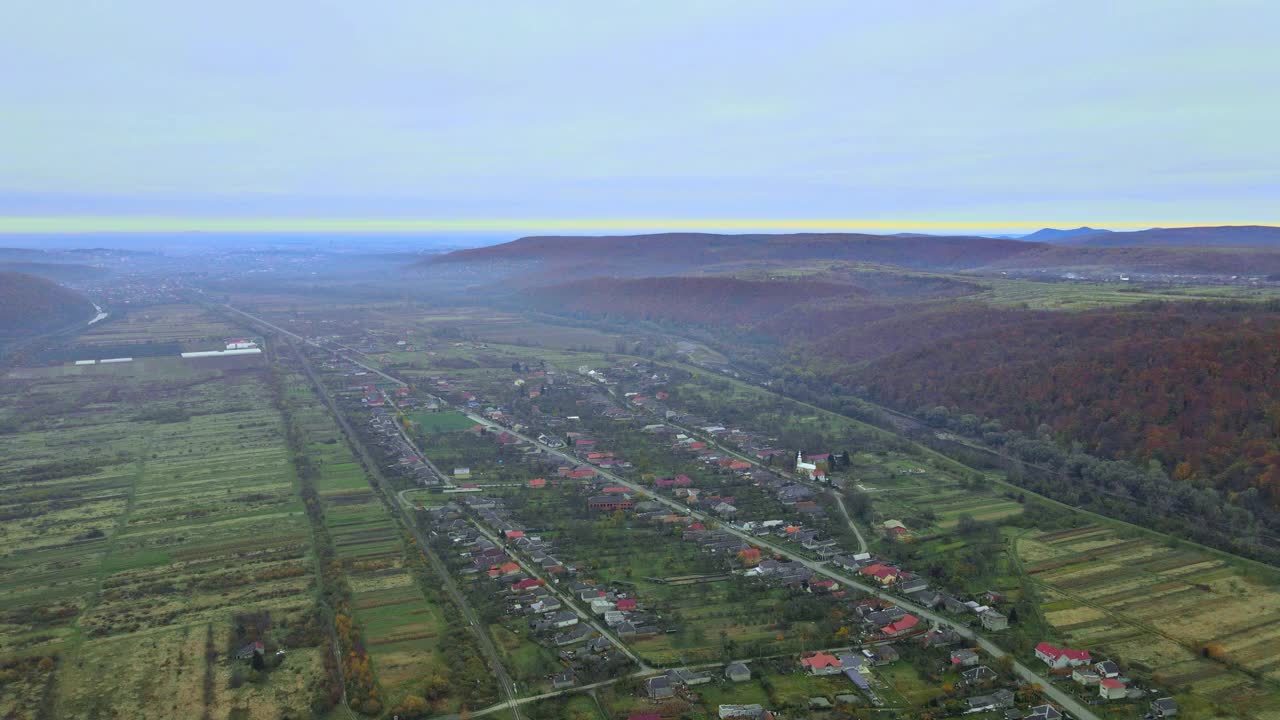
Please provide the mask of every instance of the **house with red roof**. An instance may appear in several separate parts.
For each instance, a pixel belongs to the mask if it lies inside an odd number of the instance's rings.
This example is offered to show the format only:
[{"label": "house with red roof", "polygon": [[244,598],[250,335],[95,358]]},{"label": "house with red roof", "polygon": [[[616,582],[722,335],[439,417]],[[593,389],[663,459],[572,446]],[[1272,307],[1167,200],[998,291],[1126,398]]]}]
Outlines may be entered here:
[{"label": "house with red roof", "polygon": [[616,601],[616,610],[621,611],[635,611],[637,608],[637,600],[630,598],[622,598]]},{"label": "house with red roof", "polygon": [[547,482],[545,478],[537,478],[531,479],[528,483],[528,487],[532,489],[541,488],[546,488]]},{"label": "house with red roof", "polygon": [[916,627],[919,623],[919,618],[910,614],[908,614],[899,620],[881,628],[881,630],[885,635],[892,636],[896,636],[910,631]]},{"label": "house with red roof", "polygon": [[542,585],[542,581],[535,578],[526,578],[511,585],[511,589],[513,593],[517,593],[525,591],[538,586]]},{"label": "house with red roof", "polygon": [[843,668],[841,661],[834,655],[818,651],[801,659],[801,665],[805,669],[812,675],[816,676],[837,674],[841,672]]},{"label": "house with red roof", "polygon": [[1124,683],[1117,679],[1106,678],[1099,681],[1099,694],[1101,698],[1109,700],[1114,699],[1122,699],[1126,697],[1127,693],[1127,689]]},{"label": "house with red roof", "polygon": [[900,573],[896,568],[877,563],[863,567],[858,572],[865,577],[870,577],[876,579],[881,585],[887,585],[891,584],[897,580]]},{"label": "house with red roof", "polygon": [[504,564],[491,567],[488,572],[490,577],[498,577],[504,575],[518,574],[521,570],[518,564],[513,562],[509,562]]},{"label": "house with red roof", "polygon": [[835,580],[829,579],[822,579],[820,580],[812,581],[809,585],[810,592],[819,593],[823,593],[830,592],[840,587]]},{"label": "house with red roof", "polygon": [[1088,664],[1092,660],[1088,651],[1057,647],[1047,642],[1042,642],[1035,647],[1035,655],[1053,669],[1063,669]]}]

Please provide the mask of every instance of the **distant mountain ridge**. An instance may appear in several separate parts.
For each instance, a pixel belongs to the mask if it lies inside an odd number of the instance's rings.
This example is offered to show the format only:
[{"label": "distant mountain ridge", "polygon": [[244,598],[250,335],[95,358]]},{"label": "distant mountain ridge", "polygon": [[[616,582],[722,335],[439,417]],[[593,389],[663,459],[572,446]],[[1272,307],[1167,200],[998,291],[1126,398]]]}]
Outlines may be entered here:
[{"label": "distant mountain ridge", "polygon": [[17,272],[0,272],[0,337],[13,337],[34,334],[63,327],[80,320],[87,322],[94,316],[94,305],[80,294],[47,279]]},{"label": "distant mountain ridge", "polygon": [[904,234],[884,235],[845,233],[754,234],[669,233],[626,236],[531,236],[492,246],[460,250],[423,259],[409,267],[420,270],[449,270],[496,287],[535,287],[594,277],[629,278],[731,272],[749,268],[813,265],[824,261],[866,263],[937,272],[1077,272],[1268,276],[1280,272],[1280,229],[1261,225],[1112,232],[1085,227],[1068,230],[1044,229],[1051,242],[1022,239]]},{"label": "distant mountain ridge", "polygon": [[1280,250],[1280,227],[1252,225],[1248,226],[1228,226],[1169,228],[1154,228],[1146,230],[1126,232],[1110,232],[1102,231],[1063,239],[1060,244],[1101,248],[1112,247],[1222,248],[1252,248]]},{"label": "distant mountain ridge", "polygon": [[1072,238],[1111,233],[1112,231],[1104,229],[1097,229],[1085,226],[1072,229],[1066,229],[1044,228],[1033,233],[1018,238],[1025,241],[1056,243]]}]

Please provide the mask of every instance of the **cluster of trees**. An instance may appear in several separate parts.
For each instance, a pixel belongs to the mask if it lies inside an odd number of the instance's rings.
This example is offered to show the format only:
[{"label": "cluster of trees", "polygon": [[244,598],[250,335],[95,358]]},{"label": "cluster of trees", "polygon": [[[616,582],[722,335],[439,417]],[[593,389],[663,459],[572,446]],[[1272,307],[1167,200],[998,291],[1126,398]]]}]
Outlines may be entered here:
[{"label": "cluster of trees", "polygon": [[1044,427],[1037,435],[1002,429],[997,421],[984,421],[971,414],[957,414],[938,406],[920,413],[930,425],[947,428],[985,441],[997,451],[984,455],[958,443],[926,438],[929,443],[976,464],[1004,468],[1010,482],[1061,502],[1247,556],[1269,561],[1280,560],[1273,534],[1280,523],[1276,512],[1255,487],[1240,493],[1222,493],[1205,484],[1170,476],[1158,461],[1140,462],[1099,458],[1085,451],[1079,442],[1065,447]]},{"label": "cluster of trees", "polygon": [[1217,488],[1233,496],[1253,488],[1269,505],[1280,508],[1280,385],[1275,382],[1280,360],[1280,304],[1242,305],[1171,303],[1077,314],[1030,313],[1021,321],[991,329],[978,329],[914,352],[888,357],[845,375],[850,384],[864,386],[873,397],[899,407],[936,406],[955,407],[975,416],[1000,419],[1008,428],[1048,435],[1062,443],[1079,442],[1082,450],[1103,459],[1154,462],[1177,480]]},{"label": "cluster of trees", "polygon": [[[273,371],[269,374],[275,404],[285,419],[285,437],[300,483],[301,493],[312,531],[313,544],[320,559],[322,597],[333,613],[333,622],[342,664],[340,676],[345,682],[349,705],[367,715],[379,715],[383,707],[360,632],[353,619],[351,600],[352,594],[324,521],[324,509],[314,483],[319,478],[319,468],[307,451],[307,436],[297,417],[292,403],[283,393],[283,380]],[[316,693],[312,708],[313,712],[321,712],[336,705],[342,694],[338,669],[326,660],[325,689]]]}]

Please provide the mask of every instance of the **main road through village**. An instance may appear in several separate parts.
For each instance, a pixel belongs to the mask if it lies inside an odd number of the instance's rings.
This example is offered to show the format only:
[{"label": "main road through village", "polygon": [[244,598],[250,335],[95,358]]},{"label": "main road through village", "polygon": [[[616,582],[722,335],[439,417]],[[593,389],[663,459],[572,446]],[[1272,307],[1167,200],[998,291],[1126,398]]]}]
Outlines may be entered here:
[{"label": "main road through village", "polygon": [[[750,543],[765,548],[792,561],[801,563],[815,572],[870,595],[892,602],[909,611],[936,624],[953,626],[957,633],[972,640],[992,657],[999,658],[1009,656],[1015,673],[1025,681],[1039,686],[1048,697],[1080,720],[1101,720],[1094,712],[1005,651],[987,636],[962,626],[955,626],[945,617],[930,610],[896,597],[827,566],[824,562],[812,560],[773,543],[751,535],[727,524],[721,524],[721,529]],[[346,348],[336,349],[306,338],[229,305],[223,305],[226,309],[277,332],[330,352],[385,379],[403,385],[409,385],[406,381],[351,357]],[[646,488],[601,468],[593,468],[604,478],[646,495],[679,513],[704,521],[716,520],[661,495],[650,493]],[[478,424],[504,431],[572,465],[578,464],[578,459],[496,423],[463,407],[456,408]],[[510,698],[500,706],[514,710],[524,702]]]}]

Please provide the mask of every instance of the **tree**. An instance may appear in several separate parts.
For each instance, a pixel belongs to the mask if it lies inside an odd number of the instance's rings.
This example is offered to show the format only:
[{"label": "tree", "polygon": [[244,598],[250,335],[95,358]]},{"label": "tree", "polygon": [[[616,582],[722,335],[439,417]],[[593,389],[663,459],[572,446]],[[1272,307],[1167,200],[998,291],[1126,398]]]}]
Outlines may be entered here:
[{"label": "tree", "polygon": [[416,720],[427,717],[431,711],[431,705],[423,698],[416,695],[409,695],[399,704],[392,708],[391,712],[394,716],[398,716],[402,720]]}]

